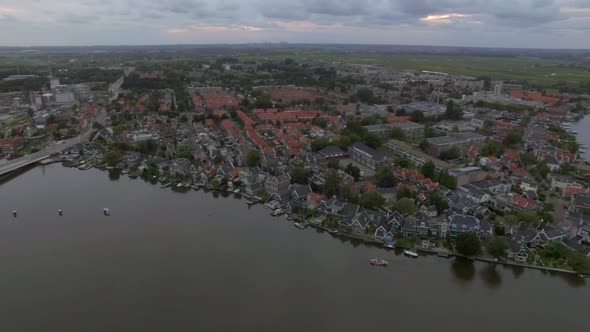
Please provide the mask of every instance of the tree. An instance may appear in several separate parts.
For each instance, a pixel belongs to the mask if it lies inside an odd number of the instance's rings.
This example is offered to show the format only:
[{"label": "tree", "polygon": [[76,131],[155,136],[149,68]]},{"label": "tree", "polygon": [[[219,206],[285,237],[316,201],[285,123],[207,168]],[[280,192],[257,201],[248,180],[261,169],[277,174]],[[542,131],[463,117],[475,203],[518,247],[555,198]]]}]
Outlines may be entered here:
[{"label": "tree", "polygon": [[113,167],[118,163],[119,159],[118,155],[115,151],[111,150],[112,151],[107,152],[104,157],[104,161],[106,162],[108,166]]},{"label": "tree", "polygon": [[524,152],[526,153],[522,153],[519,155],[519,159],[522,166],[526,168],[526,167],[531,166],[535,164],[537,160],[535,156],[531,153]]},{"label": "tree", "polygon": [[259,164],[261,157],[259,150],[253,149],[249,151],[248,152],[246,156],[246,162],[248,166],[253,167],[257,166]]},{"label": "tree", "polygon": [[396,199],[399,200],[403,198],[414,198],[414,196],[413,192],[409,189],[405,187],[400,190],[396,192]]},{"label": "tree", "polygon": [[440,193],[433,191],[428,194],[427,200],[428,204],[432,205],[436,208],[437,212],[439,215],[445,212],[448,208],[449,207],[447,202],[442,196]]},{"label": "tree", "polygon": [[293,183],[304,184],[306,183],[307,177],[307,171],[301,166],[295,166],[290,169],[290,174],[291,180]]},{"label": "tree", "polygon": [[148,139],[148,140],[140,142],[137,146],[137,151],[143,154],[149,155],[153,155],[154,154],[158,151],[159,145],[157,142],[152,139]]},{"label": "tree", "polygon": [[382,166],[377,169],[375,174],[377,185],[380,187],[391,187],[395,186],[396,183],[396,179],[391,168],[386,166]]},{"label": "tree", "polygon": [[329,140],[327,139],[314,139],[311,143],[311,147],[312,151],[316,152],[322,149],[328,145],[329,145]]},{"label": "tree", "polygon": [[357,91],[356,96],[360,102],[369,104],[374,102],[375,97],[373,91],[368,88],[361,88]]},{"label": "tree", "polygon": [[426,118],[425,117],[422,111],[414,111],[410,116],[411,121],[418,123],[420,123],[424,122]]},{"label": "tree", "polygon": [[392,129],[391,133],[391,137],[395,139],[402,140],[402,141],[405,140],[405,133],[402,128],[396,127]]},{"label": "tree", "polygon": [[190,148],[188,145],[184,144],[180,145],[179,145],[176,150],[176,157],[179,158],[185,158],[190,159],[191,157]]},{"label": "tree", "polygon": [[361,170],[357,167],[349,163],[346,167],[345,172],[354,177],[356,182],[357,181],[360,179],[361,174]]},{"label": "tree", "polygon": [[545,162],[540,162],[535,168],[537,173],[544,179],[546,179],[551,170],[547,165]]},{"label": "tree", "polygon": [[501,258],[506,257],[507,253],[508,245],[508,241],[504,237],[494,236],[486,241],[485,246],[487,253],[491,255],[496,258]]},{"label": "tree", "polygon": [[430,160],[429,160],[423,164],[420,171],[421,171],[422,175],[430,179],[434,179],[435,178],[436,168],[435,164]]},{"label": "tree", "polygon": [[335,170],[330,170],[327,175],[326,177],[326,181],[324,186],[324,190],[323,190],[326,197],[332,197],[336,195],[338,193],[341,180],[340,176],[339,176]]},{"label": "tree", "polygon": [[441,185],[451,190],[455,190],[457,186],[457,182],[455,177],[451,176],[445,169],[444,171],[440,172],[439,176],[438,181]]},{"label": "tree", "polygon": [[523,134],[521,130],[517,129],[512,129],[505,138],[503,142],[506,146],[513,147],[517,145],[522,142],[522,140]]},{"label": "tree", "polygon": [[488,140],[483,146],[480,154],[483,156],[500,156],[504,151],[504,147],[500,144],[493,140]]},{"label": "tree", "polygon": [[360,205],[365,208],[374,209],[375,209],[381,206],[385,203],[385,199],[377,192],[373,191],[371,192],[367,192],[360,195]]},{"label": "tree", "polygon": [[319,127],[323,128],[327,128],[328,123],[326,119],[318,116],[312,120],[312,124]]},{"label": "tree", "polygon": [[371,133],[365,135],[364,140],[365,144],[374,149],[380,148],[383,143],[380,137],[375,134]]},{"label": "tree", "polygon": [[471,232],[464,232],[457,236],[455,245],[456,249],[461,255],[468,256],[473,256],[479,254],[481,251],[481,242],[478,236]]},{"label": "tree", "polygon": [[453,146],[451,148],[441,152],[439,156],[440,159],[445,160],[450,160],[457,159],[461,156],[461,152],[460,151],[457,147]]},{"label": "tree", "polygon": [[463,118],[463,111],[460,106],[455,105],[453,101],[449,100],[447,103],[445,114],[445,117],[451,120],[462,120]]},{"label": "tree", "polygon": [[393,205],[393,209],[397,211],[403,215],[406,216],[414,214],[418,211],[418,208],[414,202],[414,200],[409,198],[403,198],[399,200]]}]

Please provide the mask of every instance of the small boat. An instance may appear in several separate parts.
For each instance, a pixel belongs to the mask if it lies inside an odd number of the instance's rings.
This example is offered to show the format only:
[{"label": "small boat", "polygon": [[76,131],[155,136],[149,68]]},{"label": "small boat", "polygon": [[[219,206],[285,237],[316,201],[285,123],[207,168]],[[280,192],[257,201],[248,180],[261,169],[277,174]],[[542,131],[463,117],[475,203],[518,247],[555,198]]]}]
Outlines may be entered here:
[{"label": "small boat", "polygon": [[169,182],[167,183],[166,183],[162,185],[161,184],[161,188],[166,188],[171,186],[173,184]]},{"label": "small boat", "polygon": [[292,221],[294,219],[292,215],[291,214],[287,214],[286,219],[290,221]]},{"label": "small boat", "polygon": [[301,229],[302,229],[302,230],[307,228],[308,224],[305,222],[299,223],[301,222],[295,222],[294,225],[296,228]]},{"label": "small boat", "polygon": [[240,193],[240,189],[236,189],[233,191],[235,194],[239,194]]},{"label": "small boat", "polygon": [[388,249],[395,249],[395,246],[392,244],[385,244],[382,246]]},{"label": "small boat", "polygon": [[257,201],[253,200],[246,200],[247,205],[253,205],[257,203]]},{"label": "small boat", "polygon": [[338,234],[338,230],[336,229],[328,229],[328,232],[332,235],[336,235]]},{"label": "small boat", "polygon": [[184,185],[181,183],[179,183],[175,186],[178,188],[182,187]]},{"label": "small boat", "polygon": [[388,262],[386,260],[375,258],[374,258],[370,260],[370,264],[374,266],[377,266],[384,267],[388,265]]},{"label": "small boat", "polygon": [[274,210],[270,213],[271,215],[272,216],[278,216],[283,214],[285,212],[282,209],[278,208]]},{"label": "small boat", "polygon": [[200,187],[196,185],[192,185],[191,188],[194,190],[198,191],[200,188]]},{"label": "small boat", "polygon": [[405,255],[412,258],[417,258],[420,256],[417,253],[409,250],[405,250],[403,251],[404,255]]},{"label": "small boat", "polygon": [[190,188],[191,184],[187,182],[187,183],[184,184],[185,189],[186,188]]}]

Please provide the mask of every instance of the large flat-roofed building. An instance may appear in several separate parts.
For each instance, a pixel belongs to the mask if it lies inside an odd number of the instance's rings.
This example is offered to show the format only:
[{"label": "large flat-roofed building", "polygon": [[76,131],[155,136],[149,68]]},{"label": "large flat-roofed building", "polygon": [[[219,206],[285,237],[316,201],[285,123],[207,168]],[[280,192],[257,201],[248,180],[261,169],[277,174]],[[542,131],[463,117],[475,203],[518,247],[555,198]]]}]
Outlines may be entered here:
[{"label": "large flat-roofed building", "polygon": [[410,104],[400,105],[397,109],[403,109],[409,114],[419,111],[423,113],[425,117],[433,117],[437,116],[442,115],[446,112],[446,106],[439,104],[427,102],[415,102]]},{"label": "large flat-roofed building", "polygon": [[408,160],[417,166],[421,166],[428,161],[432,161],[435,165],[437,173],[438,172],[449,169],[453,166],[449,163],[433,157],[425,153],[420,150],[414,148],[408,144],[398,140],[392,139],[387,141],[384,146],[395,154],[400,156]]},{"label": "large flat-roofed building", "polygon": [[480,135],[475,133],[467,132],[461,133],[453,133],[447,136],[438,137],[432,138],[428,138],[427,141],[429,146],[428,149],[430,154],[434,156],[439,156],[443,152],[448,150],[452,148],[458,148],[460,151],[472,145],[474,145],[480,148],[486,140],[486,136]]},{"label": "large flat-roofed building", "polygon": [[392,128],[398,128],[402,129],[404,133],[406,138],[413,140],[419,140],[424,138],[425,126],[414,122],[406,121],[408,122],[403,122],[391,123]]},{"label": "large flat-roofed building", "polygon": [[369,147],[362,143],[355,143],[349,147],[349,153],[352,159],[360,164],[369,168],[375,170],[379,167],[385,165],[388,159],[386,155]]},{"label": "large flat-roofed building", "polygon": [[386,124],[381,124],[364,126],[370,134],[372,133],[382,137],[389,138],[391,137],[392,131],[395,128],[400,128],[404,133],[405,137],[414,140],[422,139],[424,136],[424,126],[420,124],[408,121],[399,122]]},{"label": "large flat-roofed building", "polygon": [[485,180],[488,174],[488,173],[479,167],[473,166],[466,167],[458,168],[449,170],[449,174],[453,176],[457,179],[457,186],[463,186],[471,183],[478,182]]}]

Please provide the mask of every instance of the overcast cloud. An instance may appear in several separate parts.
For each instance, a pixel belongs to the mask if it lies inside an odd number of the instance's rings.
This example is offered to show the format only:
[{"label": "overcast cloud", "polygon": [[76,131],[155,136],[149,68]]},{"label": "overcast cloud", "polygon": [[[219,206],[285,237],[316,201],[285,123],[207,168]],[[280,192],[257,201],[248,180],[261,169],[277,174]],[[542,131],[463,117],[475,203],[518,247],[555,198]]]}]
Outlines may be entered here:
[{"label": "overcast cloud", "polygon": [[0,0],[0,45],[85,45],[219,43],[279,42],[342,43],[361,43],[511,47],[590,48],[590,0],[238,0],[10,0]]}]

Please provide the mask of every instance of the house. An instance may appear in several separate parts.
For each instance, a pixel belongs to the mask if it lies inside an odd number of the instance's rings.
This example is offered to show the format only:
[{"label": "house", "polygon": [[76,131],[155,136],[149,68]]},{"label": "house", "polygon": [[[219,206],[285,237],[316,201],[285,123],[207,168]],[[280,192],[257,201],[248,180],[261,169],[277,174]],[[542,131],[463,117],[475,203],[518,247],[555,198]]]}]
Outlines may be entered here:
[{"label": "house", "polygon": [[573,178],[567,176],[559,175],[552,175],[551,177],[551,181],[550,185],[552,190],[558,189],[562,194],[564,194],[567,188],[570,187],[579,187],[583,188],[583,186],[575,181]]},{"label": "house", "polygon": [[510,183],[504,183],[499,180],[496,179],[492,180],[487,180],[471,183],[471,185],[479,189],[492,194],[505,194],[510,192],[512,187]]},{"label": "house", "polygon": [[172,176],[187,176],[197,172],[197,170],[193,164],[192,165],[191,161],[185,158],[180,158],[172,161],[169,166],[169,171]]},{"label": "house", "polygon": [[559,241],[565,238],[565,233],[557,227],[553,225],[549,224],[550,225],[540,226],[537,232],[530,242],[530,247],[534,247],[544,245],[549,242]]},{"label": "house", "polygon": [[484,128],[487,117],[487,115],[483,113],[477,113],[470,121],[470,125],[475,128],[478,129]]},{"label": "house", "polygon": [[480,135],[475,133],[467,132],[462,133],[452,133],[447,136],[428,138],[426,140],[428,143],[428,150],[431,155],[437,157],[443,152],[447,151],[453,148],[455,148],[462,151],[472,145],[474,145],[480,149],[486,139],[486,136]]},{"label": "house", "polygon": [[362,143],[357,142],[349,147],[349,153],[352,159],[364,166],[365,166],[375,171],[378,167],[385,165],[388,159],[386,155],[371,148]]},{"label": "house", "polygon": [[461,214],[454,214],[447,218],[450,225],[451,236],[456,236],[461,233],[468,232],[473,232],[481,238],[488,238],[493,234],[491,225],[484,221],[482,221],[474,216]]},{"label": "house", "polygon": [[[519,212],[536,211],[540,208],[538,204],[535,200],[522,196],[518,195],[497,196],[496,203],[503,202],[499,205],[505,206],[503,207]],[[503,201],[501,200],[508,197],[509,201]]]},{"label": "house", "polygon": [[265,189],[267,193],[271,194],[275,194],[282,195],[288,192],[291,180],[288,174],[284,174],[277,176],[270,176],[266,178],[265,185]]},{"label": "house", "polygon": [[488,173],[479,167],[473,166],[466,167],[458,168],[449,170],[449,175],[454,176],[457,180],[457,185],[462,186],[470,183],[482,181],[487,177]]},{"label": "house", "polygon": [[414,216],[406,217],[401,227],[400,231],[404,237],[419,237],[423,238],[428,236],[430,232],[431,226],[430,221],[430,217],[421,211],[420,211]]},{"label": "house", "polygon": [[235,172],[235,167],[230,159],[227,159],[219,168],[217,171],[217,176],[218,180],[225,178],[232,180],[238,177],[239,175],[239,171]]},{"label": "house", "polygon": [[307,196],[307,204],[310,208],[314,208],[319,207],[321,203],[326,201],[327,200],[326,196],[318,193],[313,192],[309,192]]},{"label": "house", "polygon": [[25,143],[24,139],[20,137],[15,137],[17,138],[12,138],[0,139],[0,151],[5,154],[12,154],[16,152],[20,149],[24,147]]},{"label": "house", "polygon": [[373,236],[377,239],[383,241],[387,243],[393,243],[394,238],[395,234],[395,230],[398,229],[403,217],[397,211],[393,213],[388,215],[387,214],[386,222],[382,222],[376,229]]},{"label": "house", "polygon": [[466,196],[471,199],[475,202],[479,204],[483,204],[488,202],[491,200],[491,196],[482,190],[470,184],[465,184],[467,185],[461,186],[458,189],[464,192],[465,192]]},{"label": "house", "polygon": [[585,225],[584,225],[578,229],[576,236],[581,242],[583,244],[590,245],[590,223]]},{"label": "house", "polygon": [[291,198],[295,200],[298,200],[303,201],[307,200],[309,194],[312,192],[309,186],[309,185],[296,184],[292,184],[289,188],[291,194]]},{"label": "house", "polygon": [[559,169],[560,167],[560,163],[557,159],[556,157],[549,155],[544,158],[544,161],[551,171],[555,171]]},{"label": "house", "polygon": [[572,202],[570,205],[570,211],[583,214],[590,214],[590,194],[584,193],[585,194],[580,194],[573,196]]},{"label": "house", "polygon": [[536,235],[536,231],[531,228],[526,228],[522,227],[524,228],[513,229],[509,231],[507,235],[509,240],[509,248],[507,252],[507,257],[514,260],[518,262],[526,262],[529,254],[529,249],[531,245],[533,239]]}]

